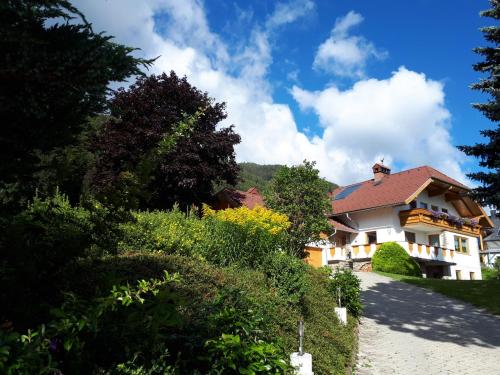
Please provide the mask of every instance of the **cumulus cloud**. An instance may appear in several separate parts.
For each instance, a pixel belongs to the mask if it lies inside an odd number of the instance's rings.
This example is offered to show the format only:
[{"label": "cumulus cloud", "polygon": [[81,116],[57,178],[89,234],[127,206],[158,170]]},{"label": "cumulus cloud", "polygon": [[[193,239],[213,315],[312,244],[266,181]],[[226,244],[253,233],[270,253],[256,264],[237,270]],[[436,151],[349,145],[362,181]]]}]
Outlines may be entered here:
[{"label": "cumulus cloud", "polygon": [[[290,105],[275,102],[272,95],[272,85],[267,74],[273,61],[273,35],[283,26],[297,21],[314,11],[314,4],[309,0],[296,0],[289,3],[280,3],[264,22],[255,25],[243,38],[241,48],[227,45],[222,38],[211,30],[202,3],[197,0],[151,0],[138,2],[134,0],[77,0],[75,5],[81,9],[97,30],[105,30],[120,42],[142,48],[138,53],[146,57],[159,56],[151,71],[155,73],[173,70],[180,75],[186,75],[191,83],[219,101],[227,102],[228,119],[223,122],[223,126],[234,124],[243,141],[236,149],[237,160],[264,163],[299,164],[305,159],[316,161],[322,175],[332,181],[343,184],[371,177],[371,165],[384,155],[389,165],[393,160],[408,166],[430,163],[457,178],[463,180],[459,165],[459,157],[451,144],[448,126],[450,115],[444,106],[444,94],[442,85],[423,76],[402,68],[386,80],[362,80],[346,91],[332,86],[316,93],[297,86],[290,90],[302,109],[316,113],[324,133],[311,139],[298,129]],[[361,21],[359,15],[354,13],[337,21],[336,34],[348,38],[350,28]]]},{"label": "cumulus cloud", "polygon": [[[326,148],[349,157],[349,163],[355,167],[362,166],[365,174],[373,162],[382,157],[389,163],[395,160],[407,167],[429,164],[448,173],[462,181],[466,180],[460,168],[461,155],[452,144],[449,129],[451,115],[445,106],[443,85],[439,82],[429,79],[423,74],[419,74],[402,67],[385,80],[369,79],[358,81],[350,88],[343,91],[334,86],[320,91],[312,92],[293,86],[292,94],[303,110],[311,110],[318,115],[320,122],[324,129],[322,140]],[[348,164],[343,164],[343,168],[350,169]],[[350,173],[363,173],[359,170]]]},{"label": "cumulus cloud", "polygon": [[367,60],[372,57],[380,60],[387,57],[387,52],[379,50],[370,42],[361,36],[349,36],[349,30],[363,22],[363,17],[358,13],[351,11],[343,17],[337,19],[331,33],[330,37],[319,46],[314,60],[313,67],[339,76],[355,78],[361,78],[365,76],[365,69]]}]

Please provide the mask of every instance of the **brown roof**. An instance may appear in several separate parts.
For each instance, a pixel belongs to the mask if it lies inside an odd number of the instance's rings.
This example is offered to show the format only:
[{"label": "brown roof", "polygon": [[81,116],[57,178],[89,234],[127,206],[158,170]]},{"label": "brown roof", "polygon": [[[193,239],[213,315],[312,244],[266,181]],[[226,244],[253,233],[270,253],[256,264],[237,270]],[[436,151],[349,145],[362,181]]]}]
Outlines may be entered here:
[{"label": "brown roof", "polygon": [[354,229],[349,227],[342,223],[336,220],[330,218],[328,221],[329,224],[334,228],[340,231],[342,231],[352,233],[358,233],[358,231]]},{"label": "brown roof", "polygon": [[428,180],[446,183],[465,190],[469,190],[468,187],[429,166],[423,166],[397,173],[386,175],[379,181],[370,180],[347,186],[337,188],[333,193],[334,199],[332,203],[333,215],[379,207],[398,205],[402,204],[426,184]]},{"label": "brown roof", "polygon": [[245,206],[251,209],[258,205],[263,206],[264,208],[265,204],[263,198],[257,188],[253,187],[244,192],[239,190],[226,188],[217,193],[216,196],[219,204],[216,204],[216,209],[221,209],[229,207],[234,207]]}]

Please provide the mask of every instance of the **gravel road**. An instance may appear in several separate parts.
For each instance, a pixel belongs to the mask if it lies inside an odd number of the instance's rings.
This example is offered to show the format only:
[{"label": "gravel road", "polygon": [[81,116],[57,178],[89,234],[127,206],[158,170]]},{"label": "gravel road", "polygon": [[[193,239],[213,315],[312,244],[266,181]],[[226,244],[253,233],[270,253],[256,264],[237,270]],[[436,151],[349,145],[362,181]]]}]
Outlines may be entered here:
[{"label": "gravel road", "polygon": [[361,273],[356,273],[362,280],[362,296],[365,307],[364,316],[361,320],[358,359],[356,375],[378,375],[399,374],[403,375],[422,374],[428,375],[457,374],[461,375],[474,374],[500,375],[500,317],[491,315],[470,305],[428,290],[397,281],[374,273]]}]

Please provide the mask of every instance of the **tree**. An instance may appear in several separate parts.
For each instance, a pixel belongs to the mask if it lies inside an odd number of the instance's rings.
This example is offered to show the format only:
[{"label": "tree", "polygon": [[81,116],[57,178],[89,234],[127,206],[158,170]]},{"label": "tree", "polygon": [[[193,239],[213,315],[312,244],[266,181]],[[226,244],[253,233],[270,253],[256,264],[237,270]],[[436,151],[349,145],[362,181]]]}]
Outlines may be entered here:
[{"label": "tree", "polygon": [[216,103],[205,93],[190,85],[186,78],[180,78],[172,71],[170,75],[164,74],[158,76],[142,77],[128,89],[118,90],[111,102],[111,118],[105,125],[101,135],[95,143],[97,162],[91,180],[97,194],[131,207],[148,208],[171,208],[176,202],[185,208],[193,204],[200,205],[211,197],[213,184],[224,181],[230,184],[236,183],[239,168],[235,160],[234,145],[240,142],[240,136],[233,132],[233,127],[217,128],[218,123],[226,118],[225,103]]},{"label": "tree", "polygon": [[33,175],[41,170],[40,156],[73,143],[86,125],[86,120],[106,109],[109,82],[122,81],[133,75],[141,74],[141,68],[149,66],[152,61],[132,57],[133,48],[114,43],[111,36],[95,32],[82,14],[66,0],[5,0],[0,7],[0,96],[0,117],[2,121],[0,132],[0,202],[15,206],[31,198],[38,185]]},{"label": "tree", "polygon": [[[487,129],[480,132],[488,141],[484,143],[477,143],[472,146],[458,146],[459,149],[468,155],[480,158],[479,165],[487,170],[468,174],[468,176],[474,180],[478,181],[483,185],[473,190],[473,197],[483,204],[500,207],[500,50],[499,46],[500,38],[500,26],[488,26],[481,29],[486,40],[493,44],[486,47],[479,47],[473,50],[484,57],[484,61],[478,63],[473,66],[475,71],[487,74],[488,77],[472,85],[472,89],[481,91],[492,96],[486,103],[477,103],[472,105],[495,124],[492,129]],[[493,18],[497,22],[500,18],[500,0],[491,0],[491,9],[481,12],[481,16]]]},{"label": "tree", "polygon": [[321,232],[328,232],[330,228],[326,217],[331,211],[331,205],[327,194],[329,189],[328,182],[319,177],[319,171],[314,168],[315,163],[306,161],[302,165],[290,167],[285,166],[278,170],[265,193],[265,201],[267,206],[276,211],[286,214],[289,218],[292,224],[289,230],[290,240],[290,250],[296,255],[303,256],[305,245],[310,242],[318,240]]}]

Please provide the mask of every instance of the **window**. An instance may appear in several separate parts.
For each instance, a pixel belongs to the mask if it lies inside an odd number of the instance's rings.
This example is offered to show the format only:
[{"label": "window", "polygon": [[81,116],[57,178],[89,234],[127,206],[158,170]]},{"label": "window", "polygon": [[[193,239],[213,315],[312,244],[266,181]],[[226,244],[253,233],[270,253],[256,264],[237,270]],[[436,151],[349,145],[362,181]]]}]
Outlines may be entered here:
[{"label": "window", "polygon": [[476,279],[475,276],[475,272],[470,272],[470,280],[475,280]]},{"label": "window", "polygon": [[461,275],[461,271],[460,270],[456,270],[456,278],[457,280],[461,280],[462,279]]},{"label": "window", "polygon": [[440,247],[440,239],[439,235],[435,234],[437,235],[429,235],[429,245],[435,247]]},{"label": "window", "polygon": [[367,232],[367,240],[368,244],[376,244],[377,242],[377,236],[375,231],[373,232]]},{"label": "window", "polygon": [[439,207],[434,205],[431,205],[431,209],[434,211],[439,211]]},{"label": "window", "polygon": [[410,204],[410,208],[413,209],[415,209],[417,206],[417,204],[416,200],[413,200]]},{"label": "window", "polygon": [[440,210],[444,213],[448,213],[448,209],[444,208],[443,208]]},{"label": "window", "polygon": [[420,208],[424,209],[428,209],[428,204],[424,202],[420,202]]},{"label": "window", "polygon": [[406,231],[404,231],[405,236],[405,240],[408,242],[415,243],[416,241],[416,237],[415,233]]},{"label": "window", "polygon": [[464,237],[459,236],[455,236],[454,239],[454,243],[455,251],[465,253],[469,253],[468,243],[468,239]]}]

